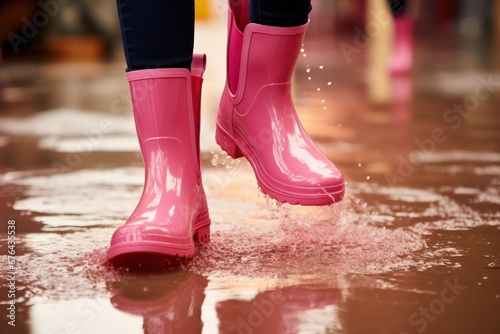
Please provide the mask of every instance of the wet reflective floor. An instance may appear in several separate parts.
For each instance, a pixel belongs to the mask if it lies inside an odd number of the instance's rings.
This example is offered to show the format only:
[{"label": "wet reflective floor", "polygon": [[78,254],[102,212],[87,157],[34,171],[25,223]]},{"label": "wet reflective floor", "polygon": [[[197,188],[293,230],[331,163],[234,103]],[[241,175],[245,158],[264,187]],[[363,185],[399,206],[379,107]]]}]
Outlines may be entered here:
[{"label": "wet reflective floor", "polygon": [[[175,270],[159,273],[118,272],[105,265],[104,257],[112,232],[128,218],[142,192],[143,168],[135,135],[123,62],[107,64],[1,65],[0,146],[1,259],[0,272],[1,333],[267,333],[500,333],[500,72],[493,49],[477,54],[477,50],[432,40],[419,41],[412,75],[390,76],[377,56],[377,43],[347,59],[338,46],[351,37],[309,35],[294,78],[294,95],[299,115],[309,133],[343,172],[347,181],[345,201],[326,207],[298,207],[278,204],[260,193],[248,162],[228,158],[214,143],[214,120],[224,79],[224,26],[205,22],[204,33],[218,31],[218,39],[198,41],[197,50],[209,51],[209,64],[204,87],[202,134],[203,177],[212,219],[212,243],[198,251],[194,259]],[[15,229],[16,247],[9,247],[8,236]]]}]

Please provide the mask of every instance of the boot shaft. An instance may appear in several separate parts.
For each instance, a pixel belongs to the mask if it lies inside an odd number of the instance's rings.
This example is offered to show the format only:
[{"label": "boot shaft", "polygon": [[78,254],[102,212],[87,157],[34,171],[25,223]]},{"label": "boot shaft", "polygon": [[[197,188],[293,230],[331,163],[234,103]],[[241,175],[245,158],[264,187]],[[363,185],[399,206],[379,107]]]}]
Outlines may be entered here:
[{"label": "boot shaft", "polygon": [[271,84],[286,84],[290,83],[300,52],[308,23],[297,27],[280,27],[268,26],[252,23],[246,24],[243,31],[234,12],[230,10],[228,26],[227,67],[227,84],[233,94],[237,96],[236,101],[242,100],[243,91],[255,95],[257,88]]}]

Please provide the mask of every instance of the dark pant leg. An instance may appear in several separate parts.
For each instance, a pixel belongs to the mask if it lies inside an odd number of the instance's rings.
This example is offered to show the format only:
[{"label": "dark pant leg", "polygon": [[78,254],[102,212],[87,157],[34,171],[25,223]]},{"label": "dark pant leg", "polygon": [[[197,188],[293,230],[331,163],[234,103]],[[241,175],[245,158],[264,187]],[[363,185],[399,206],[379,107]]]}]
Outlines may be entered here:
[{"label": "dark pant leg", "polygon": [[190,68],[192,58],[194,39],[194,0],[117,0],[117,4],[123,45],[127,64],[127,71],[157,68]]},{"label": "dark pant leg", "polygon": [[388,0],[390,9],[395,16],[401,15],[405,13],[407,9],[407,0]]},{"label": "dark pant leg", "polygon": [[290,27],[302,25],[308,22],[308,16],[312,8],[311,5],[311,0],[249,0],[249,7],[251,22],[265,25],[283,27]]}]

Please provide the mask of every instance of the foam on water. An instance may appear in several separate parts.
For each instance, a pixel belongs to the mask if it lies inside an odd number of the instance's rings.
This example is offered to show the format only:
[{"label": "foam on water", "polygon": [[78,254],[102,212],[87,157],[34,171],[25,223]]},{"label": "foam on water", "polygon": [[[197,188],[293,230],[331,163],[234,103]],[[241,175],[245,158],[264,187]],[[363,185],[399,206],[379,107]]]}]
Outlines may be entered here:
[{"label": "foam on water", "polygon": [[439,165],[426,165],[424,168],[425,171],[434,173],[447,174],[451,174],[468,173],[472,172],[476,175],[483,176],[495,175],[496,176],[500,175],[500,166],[498,165],[475,166],[451,165],[447,165],[443,166]]},{"label": "foam on water", "polygon": [[[50,300],[60,300],[107,295],[105,282],[118,279],[118,273],[102,266],[104,262],[105,250],[102,246],[107,242],[112,229],[92,229],[81,232],[53,233],[32,233],[18,238],[22,241],[21,245],[28,253],[16,256],[16,263],[18,275],[17,288],[18,302],[27,301],[27,305]],[[2,268],[3,273],[7,272],[7,268]]]},{"label": "foam on water", "polygon": [[104,136],[90,139],[86,137],[69,138],[47,137],[42,138],[38,143],[38,146],[43,149],[50,149],[59,152],[79,152],[83,150],[86,152],[96,151],[117,152],[134,152],[139,151],[139,144],[137,138],[134,136],[118,135],[106,135]]},{"label": "foam on water", "polygon": [[[103,151],[110,152],[139,151],[138,143],[131,108],[125,113],[92,111],[70,108],[60,108],[36,113],[27,117],[0,117],[0,132],[12,135],[39,137],[38,146],[43,149],[50,149],[60,152],[82,152]],[[202,118],[201,125],[201,137],[200,141],[202,151],[207,152],[218,148],[213,136],[215,123],[207,118]],[[0,140],[0,147],[7,144],[7,141],[2,141],[3,136]],[[78,118],[78,122],[73,121]]]},{"label": "foam on water", "polygon": [[[15,135],[72,137],[76,134],[84,134],[91,131],[101,131],[101,134],[118,133],[135,135],[134,125],[129,116],[123,116],[107,113],[98,112],[75,109],[63,108],[36,113],[29,117],[22,118],[6,117],[1,117],[0,128],[2,132]],[[104,127],[103,121],[107,121]],[[78,122],[74,121],[78,118]]]},{"label": "foam on water", "polygon": [[417,151],[413,152],[410,156],[411,161],[414,163],[430,163],[453,162],[463,162],[467,161],[474,162],[500,162],[500,153],[492,152],[484,151],[486,152],[465,151],[461,150],[455,150],[451,151],[431,152],[430,153]]}]

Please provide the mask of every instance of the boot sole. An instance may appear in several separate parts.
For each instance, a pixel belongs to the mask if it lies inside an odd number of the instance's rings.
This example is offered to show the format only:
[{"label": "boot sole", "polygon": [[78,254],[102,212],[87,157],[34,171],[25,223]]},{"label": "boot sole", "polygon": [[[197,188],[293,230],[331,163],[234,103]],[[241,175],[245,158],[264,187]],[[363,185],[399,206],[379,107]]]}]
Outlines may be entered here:
[{"label": "boot sole", "polygon": [[194,256],[197,244],[207,244],[210,240],[210,220],[207,209],[196,217],[193,226],[193,236],[185,238],[171,237],[164,241],[148,240],[148,235],[142,235],[143,240],[139,241],[129,241],[119,242],[111,246],[107,251],[106,260],[109,261],[119,256],[128,254],[139,253],[151,253],[164,255],[172,257],[180,257],[189,258]]}]

